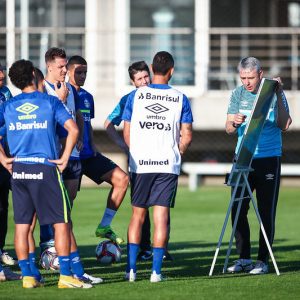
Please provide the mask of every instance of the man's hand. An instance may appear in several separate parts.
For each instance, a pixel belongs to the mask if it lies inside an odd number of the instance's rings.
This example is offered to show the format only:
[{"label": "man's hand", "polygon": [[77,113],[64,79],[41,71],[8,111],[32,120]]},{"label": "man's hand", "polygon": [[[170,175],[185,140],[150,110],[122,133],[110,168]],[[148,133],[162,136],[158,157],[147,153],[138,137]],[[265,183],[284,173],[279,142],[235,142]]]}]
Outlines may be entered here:
[{"label": "man's hand", "polygon": [[236,113],[238,114],[235,114],[233,122],[236,126],[239,126],[245,121],[246,117],[246,116],[240,113]]},{"label": "man's hand", "polygon": [[62,173],[66,167],[68,162],[68,160],[65,160],[61,158],[60,159],[54,160],[47,160],[50,162],[56,164],[57,167],[60,173]]},{"label": "man's hand", "polygon": [[1,162],[5,169],[7,169],[10,174],[12,174],[12,164],[14,160],[14,158],[3,157],[2,161]]},{"label": "man's hand", "polygon": [[57,95],[60,100],[64,103],[65,103],[69,94],[69,90],[68,87],[67,87],[65,82],[60,82],[60,87],[58,87],[58,83],[54,83],[54,88]]}]

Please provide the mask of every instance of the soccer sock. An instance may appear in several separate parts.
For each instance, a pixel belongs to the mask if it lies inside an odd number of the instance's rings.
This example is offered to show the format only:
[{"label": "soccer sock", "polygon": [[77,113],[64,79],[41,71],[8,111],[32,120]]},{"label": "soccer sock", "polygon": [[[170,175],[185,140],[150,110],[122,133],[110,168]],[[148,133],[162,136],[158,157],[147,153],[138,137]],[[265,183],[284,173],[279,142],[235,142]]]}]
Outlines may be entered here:
[{"label": "soccer sock", "polygon": [[29,253],[29,257],[30,269],[35,278],[39,281],[41,280],[41,275],[36,265],[36,259],[34,251],[33,253]]},{"label": "soccer sock", "polygon": [[128,243],[127,246],[127,263],[126,272],[129,273],[132,268],[133,270],[133,272],[136,273],[136,261],[139,248],[139,244]]},{"label": "soccer sock", "polygon": [[113,210],[109,208],[106,208],[104,214],[100,223],[100,226],[107,226],[111,224],[112,220],[114,217],[116,213],[116,210]]},{"label": "soccer sock", "polygon": [[70,257],[68,256],[58,256],[60,269],[60,274],[63,275],[67,276],[71,276],[72,274],[70,266]]},{"label": "soccer sock", "polygon": [[77,251],[70,253],[71,267],[72,273],[76,275],[77,276],[83,276],[84,272],[84,269],[81,261],[80,258],[78,250]]},{"label": "soccer sock", "polygon": [[165,252],[165,248],[158,248],[154,247],[153,250],[153,261],[152,272],[156,271],[156,274],[161,274],[161,270],[163,258],[163,256]]},{"label": "soccer sock", "polygon": [[53,226],[52,224],[49,224],[45,225],[41,225],[40,228],[40,243],[47,242],[50,240],[54,239],[54,231]]},{"label": "soccer sock", "polygon": [[32,272],[30,268],[30,264],[29,259],[25,259],[23,260],[19,260],[18,263],[21,270],[22,276],[22,277],[26,276],[30,276],[33,277],[33,276]]},{"label": "soccer sock", "polygon": [[3,268],[0,262],[0,272],[3,271]]}]

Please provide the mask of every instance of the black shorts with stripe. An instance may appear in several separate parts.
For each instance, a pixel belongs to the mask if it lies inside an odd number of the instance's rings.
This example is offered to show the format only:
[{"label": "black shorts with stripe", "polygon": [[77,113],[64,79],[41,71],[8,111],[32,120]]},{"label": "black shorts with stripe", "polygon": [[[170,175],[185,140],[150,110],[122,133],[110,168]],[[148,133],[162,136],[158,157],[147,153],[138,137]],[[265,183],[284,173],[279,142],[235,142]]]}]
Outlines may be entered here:
[{"label": "black shorts with stripe", "polygon": [[13,163],[13,172],[11,181],[14,215],[15,224],[31,224],[34,213],[36,212],[40,225],[62,223],[68,223],[70,220],[70,205],[62,179],[61,175],[56,167],[43,164],[35,164]]},{"label": "black shorts with stripe", "polygon": [[142,173],[144,174],[130,173],[131,181],[131,204],[136,207],[147,208],[153,206],[174,207],[175,203],[175,199],[177,190],[178,180],[178,175],[174,174],[166,173]]}]

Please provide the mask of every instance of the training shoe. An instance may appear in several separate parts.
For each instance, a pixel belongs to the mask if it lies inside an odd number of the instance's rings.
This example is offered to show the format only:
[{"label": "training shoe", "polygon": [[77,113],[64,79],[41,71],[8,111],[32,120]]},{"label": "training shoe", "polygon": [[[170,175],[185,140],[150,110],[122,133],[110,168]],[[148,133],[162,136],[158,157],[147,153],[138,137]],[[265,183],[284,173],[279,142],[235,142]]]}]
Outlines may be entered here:
[{"label": "training shoe", "polygon": [[127,273],[126,271],[125,276],[125,280],[129,280],[127,281],[132,282],[136,281],[136,272],[133,271],[133,269],[131,269],[130,272]]},{"label": "training shoe", "polygon": [[137,257],[138,260],[145,261],[152,259],[153,253],[152,255],[152,251],[147,250],[144,250],[140,251]]},{"label": "training shoe", "polygon": [[72,276],[60,275],[58,283],[58,288],[83,288],[85,289],[94,287],[89,283],[86,283]]},{"label": "training shoe", "polygon": [[3,270],[6,280],[11,281],[17,280],[21,280],[22,278],[22,276],[21,275],[14,272],[9,268],[8,267],[4,267]]},{"label": "training shoe", "polygon": [[35,288],[43,286],[32,276],[24,276],[23,279],[23,288]]},{"label": "training shoe", "polygon": [[255,264],[254,268],[249,272],[249,274],[260,275],[260,274],[264,274],[268,273],[268,265],[265,263],[261,261],[257,261]]},{"label": "training shoe", "polygon": [[151,273],[150,281],[151,283],[155,283],[160,282],[164,280],[162,276],[162,274],[157,274],[156,271],[153,271],[152,275]]},{"label": "training shoe", "polygon": [[102,238],[106,238],[112,241],[118,243],[116,244],[120,244],[124,243],[124,240],[120,237],[118,237],[109,225],[107,226],[101,226],[99,224],[95,232],[95,234],[96,236]]},{"label": "training shoe", "polygon": [[18,264],[18,263],[17,259],[14,258],[10,256],[7,252],[3,250],[4,251],[0,251],[0,260],[6,265],[13,266]]},{"label": "training shoe", "polygon": [[51,240],[44,242],[40,243],[40,248],[41,254],[47,249],[53,247],[55,247],[55,243],[54,239],[51,239]]},{"label": "training shoe", "polygon": [[0,272],[0,282],[5,281],[6,281],[6,278],[3,270],[1,271]]},{"label": "training shoe", "polygon": [[252,260],[250,259],[239,259],[235,261],[233,262],[235,262],[233,266],[227,268],[227,272],[233,273],[244,272],[248,272],[252,270],[253,268]]},{"label": "training shoe", "polygon": [[163,256],[163,260],[166,261],[173,261],[174,259],[173,258],[167,250]]},{"label": "training shoe", "polygon": [[85,282],[83,283],[98,284],[103,283],[103,279],[101,278],[94,277],[90,275],[89,275],[86,273],[85,273],[81,276],[74,275],[74,278],[80,279],[78,280]]}]

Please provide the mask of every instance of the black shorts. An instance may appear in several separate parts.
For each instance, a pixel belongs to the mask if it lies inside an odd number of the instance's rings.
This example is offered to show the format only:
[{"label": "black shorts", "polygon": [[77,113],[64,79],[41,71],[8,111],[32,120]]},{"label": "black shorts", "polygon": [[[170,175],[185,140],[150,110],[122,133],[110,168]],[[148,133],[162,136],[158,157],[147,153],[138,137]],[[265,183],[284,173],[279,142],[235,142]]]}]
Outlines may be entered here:
[{"label": "black shorts", "polygon": [[62,174],[64,180],[70,180],[77,179],[79,180],[81,176],[81,162],[78,158],[78,160],[69,160],[67,166],[63,172]]},{"label": "black shorts", "polygon": [[170,207],[174,207],[175,203],[175,198],[177,190],[178,180],[178,175],[174,174],[164,173],[142,173],[144,174],[130,173],[131,181],[131,204],[137,207],[146,208],[157,205],[158,206]]},{"label": "black shorts", "polygon": [[43,164],[35,164],[13,163],[13,173],[11,181],[14,215],[15,224],[31,224],[34,213],[36,212],[40,225],[62,223],[68,223],[70,219],[70,205],[62,180],[61,175],[56,167]]},{"label": "black shorts", "polygon": [[110,171],[118,167],[115,163],[108,158],[97,152],[96,156],[91,157],[86,159],[82,159],[81,162],[82,168],[81,172],[81,176],[85,175],[99,185],[103,182],[102,177],[104,175]]}]

